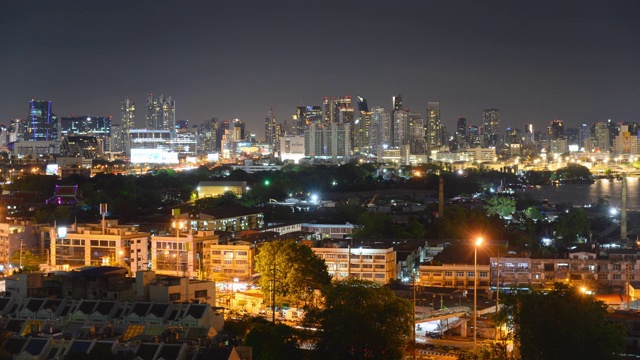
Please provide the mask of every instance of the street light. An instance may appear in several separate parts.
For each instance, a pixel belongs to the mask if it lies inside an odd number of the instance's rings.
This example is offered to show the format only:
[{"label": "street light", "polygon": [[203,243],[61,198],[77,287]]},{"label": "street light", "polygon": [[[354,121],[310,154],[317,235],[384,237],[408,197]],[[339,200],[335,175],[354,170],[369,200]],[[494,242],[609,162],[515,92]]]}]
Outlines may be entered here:
[{"label": "street light", "polygon": [[474,253],[474,296],[473,323],[473,327],[474,327],[473,331],[474,351],[476,350],[477,344],[477,284],[478,280],[477,265],[477,248],[481,245],[483,240],[482,237],[478,237],[475,242]]}]

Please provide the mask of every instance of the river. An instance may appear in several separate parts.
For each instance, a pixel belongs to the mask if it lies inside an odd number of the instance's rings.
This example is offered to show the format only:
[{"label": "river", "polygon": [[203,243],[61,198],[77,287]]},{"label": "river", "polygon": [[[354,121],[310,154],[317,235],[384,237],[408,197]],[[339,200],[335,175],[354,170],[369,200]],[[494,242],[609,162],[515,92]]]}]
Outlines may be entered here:
[{"label": "river", "polygon": [[[622,180],[596,179],[594,184],[572,184],[554,185],[538,186],[531,189],[515,192],[520,196],[529,196],[537,200],[542,200],[547,199],[551,203],[571,203],[575,205],[595,204],[600,198],[606,198],[613,207],[620,208],[622,203],[621,199],[622,189]],[[627,177],[627,209],[632,210],[640,210],[640,178],[636,177]]]}]

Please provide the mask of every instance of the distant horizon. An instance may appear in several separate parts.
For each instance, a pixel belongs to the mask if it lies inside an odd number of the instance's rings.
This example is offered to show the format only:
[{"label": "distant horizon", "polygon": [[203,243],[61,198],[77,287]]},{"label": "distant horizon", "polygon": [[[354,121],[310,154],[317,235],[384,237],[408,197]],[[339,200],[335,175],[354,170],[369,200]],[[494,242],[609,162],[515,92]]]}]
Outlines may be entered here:
[{"label": "distant horizon", "polygon": [[138,105],[136,125],[142,126],[147,92],[176,99],[176,118],[197,124],[214,117],[223,120],[240,118],[259,139],[264,139],[264,120],[272,107],[279,123],[290,120],[296,106],[321,105],[322,97],[363,96],[371,106],[390,108],[395,94],[402,93],[405,107],[424,114],[428,102],[440,102],[442,123],[452,132],[459,115],[467,118],[468,124],[481,124],[483,109],[499,108],[502,129],[533,123],[535,129],[545,129],[552,119],[562,119],[568,128],[610,119],[615,122],[640,121],[640,66],[640,47],[636,46],[640,35],[640,2],[631,0],[545,0],[516,2],[509,0],[398,0],[349,1],[237,0],[173,2],[168,0],[108,1],[58,0],[5,0],[0,15],[0,47],[4,50],[0,62],[0,123],[27,116],[29,99],[53,100],[53,112],[62,117],[71,114],[109,116],[120,122],[120,102],[128,96]]}]

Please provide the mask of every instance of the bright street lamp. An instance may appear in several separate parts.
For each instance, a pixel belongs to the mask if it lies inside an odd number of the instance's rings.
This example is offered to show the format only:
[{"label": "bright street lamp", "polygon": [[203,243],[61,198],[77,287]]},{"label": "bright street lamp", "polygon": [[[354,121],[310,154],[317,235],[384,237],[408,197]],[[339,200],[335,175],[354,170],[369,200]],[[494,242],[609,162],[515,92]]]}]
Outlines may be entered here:
[{"label": "bright street lamp", "polygon": [[473,327],[474,327],[473,331],[474,351],[476,350],[477,344],[477,284],[478,280],[477,265],[477,249],[481,245],[483,241],[482,237],[478,237],[475,242],[474,251],[474,298],[473,321]]}]

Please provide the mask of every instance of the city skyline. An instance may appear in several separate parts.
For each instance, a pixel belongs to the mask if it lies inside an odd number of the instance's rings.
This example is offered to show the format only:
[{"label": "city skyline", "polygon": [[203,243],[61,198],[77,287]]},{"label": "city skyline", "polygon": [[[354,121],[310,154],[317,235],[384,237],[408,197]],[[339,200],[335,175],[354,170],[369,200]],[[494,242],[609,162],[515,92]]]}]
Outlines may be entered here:
[{"label": "city skyline", "polygon": [[0,17],[1,43],[4,55],[0,60],[0,78],[4,79],[0,92],[0,123],[27,116],[29,100],[51,100],[56,116],[82,115],[113,116],[114,123],[120,123],[120,104],[127,95],[137,104],[136,126],[143,126],[147,93],[171,95],[176,101],[176,120],[188,119],[194,125],[216,116],[220,121],[238,118],[246,122],[248,130],[264,138],[264,120],[272,107],[278,122],[290,121],[298,106],[320,106],[324,96],[363,96],[371,108],[381,106],[392,110],[392,97],[402,93],[404,107],[424,115],[429,102],[439,102],[443,124],[453,133],[458,116],[466,117],[468,125],[482,125],[483,109],[500,109],[502,133],[508,126],[524,129],[525,123],[533,123],[535,130],[544,130],[554,118],[562,119],[569,128],[604,120],[637,121],[637,105],[640,92],[634,80],[640,77],[640,50],[634,45],[640,33],[634,22],[640,6],[631,1],[564,1],[560,2],[450,1],[358,2],[309,2],[304,5],[280,0],[266,4],[256,1],[212,3],[196,0],[185,5],[165,1],[107,2],[56,1],[7,1]]}]

